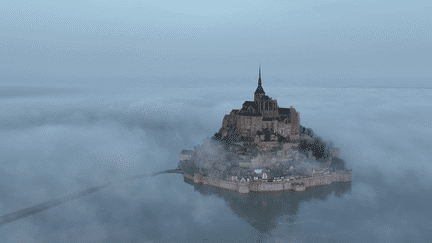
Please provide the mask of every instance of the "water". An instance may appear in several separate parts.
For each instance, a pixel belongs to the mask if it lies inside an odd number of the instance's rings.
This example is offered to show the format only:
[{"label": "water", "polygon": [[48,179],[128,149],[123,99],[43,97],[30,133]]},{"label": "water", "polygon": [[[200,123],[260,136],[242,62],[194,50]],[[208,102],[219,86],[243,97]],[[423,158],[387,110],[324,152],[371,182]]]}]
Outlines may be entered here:
[{"label": "water", "polygon": [[341,182],[314,188],[301,193],[250,194],[244,195],[201,184],[194,184],[177,173],[158,173],[176,168],[181,150],[192,148],[217,132],[222,124],[223,115],[241,107],[244,96],[253,99],[253,91],[221,89],[180,89],[167,93],[160,89],[98,90],[97,95],[92,91],[47,89],[42,94],[23,92],[21,88],[8,87],[8,95],[0,98],[0,184],[0,242],[228,242],[432,242],[432,216],[431,161],[431,91],[426,89],[321,89],[315,88],[265,89],[270,96],[276,98],[281,107],[294,106],[300,113],[301,125],[312,128],[317,135],[341,148],[341,158],[353,171],[352,182]]}]

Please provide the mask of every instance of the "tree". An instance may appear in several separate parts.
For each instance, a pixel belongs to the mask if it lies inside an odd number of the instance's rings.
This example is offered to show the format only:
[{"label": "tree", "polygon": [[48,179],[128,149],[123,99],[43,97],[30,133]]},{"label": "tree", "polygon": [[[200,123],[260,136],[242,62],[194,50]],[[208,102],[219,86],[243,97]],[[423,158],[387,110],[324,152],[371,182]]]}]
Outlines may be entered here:
[{"label": "tree", "polygon": [[279,142],[283,143],[288,142],[288,139],[285,137],[278,134],[277,133],[278,141]]},{"label": "tree", "polygon": [[214,134],[212,138],[212,139],[220,141],[221,139],[222,141],[222,134],[218,132]]},{"label": "tree", "polygon": [[306,135],[310,137],[313,137],[314,135],[314,133],[312,129],[310,128],[306,128],[300,125],[299,126],[299,131],[301,135]]}]

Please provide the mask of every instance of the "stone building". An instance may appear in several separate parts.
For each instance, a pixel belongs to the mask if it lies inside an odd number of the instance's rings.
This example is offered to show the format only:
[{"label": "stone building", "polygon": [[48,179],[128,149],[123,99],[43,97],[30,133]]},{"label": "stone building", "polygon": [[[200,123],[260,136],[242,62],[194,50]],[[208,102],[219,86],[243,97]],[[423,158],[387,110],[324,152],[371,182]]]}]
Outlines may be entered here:
[{"label": "stone building", "polygon": [[185,150],[185,149],[181,151],[180,156],[180,161],[189,160],[190,160],[193,153],[193,151],[191,150]]},{"label": "stone building", "polygon": [[340,153],[340,148],[331,148],[330,151],[330,155],[333,157],[339,157]]},{"label": "stone building", "polygon": [[224,137],[230,134],[234,134],[249,138],[250,140],[259,145],[261,143],[263,150],[267,150],[267,145],[274,147],[276,143],[281,141],[290,142],[298,141],[299,137],[300,114],[291,106],[290,108],[280,108],[276,99],[273,99],[266,95],[262,86],[261,79],[261,69],[259,68],[258,86],[254,94],[254,101],[245,101],[243,104],[241,109],[233,109],[230,114],[225,115],[219,134]]}]

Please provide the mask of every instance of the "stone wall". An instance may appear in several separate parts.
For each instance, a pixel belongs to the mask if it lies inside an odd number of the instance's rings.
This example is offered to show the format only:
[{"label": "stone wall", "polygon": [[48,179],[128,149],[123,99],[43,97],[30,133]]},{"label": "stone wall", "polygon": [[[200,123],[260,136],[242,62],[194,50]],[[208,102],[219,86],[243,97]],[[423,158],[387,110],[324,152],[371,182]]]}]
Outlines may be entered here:
[{"label": "stone wall", "polygon": [[[298,130],[300,122],[299,119],[300,114],[294,110],[291,106],[290,118],[287,118],[279,122],[278,119],[268,120],[263,120],[263,117],[268,117],[265,115],[261,116],[245,115],[241,115],[237,114],[239,110],[233,110],[229,115],[225,115],[222,123],[222,127],[220,131],[224,137],[227,135],[229,131],[235,131],[239,134],[246,136],[250,136],[255,138],[257,131],[263,131],[264,129],[268,129],[273,132],[281,135],[284,137],[288,137],[293,140],[298,138]],[[269,117],[275,118],[279,117],[279,114],[275,114]]]},{"label": "stone wall", "polygon": [[252,163],[250,162],[240,162],[239,165],[241,167],[252,167]]},{"label": "stone wall", "polygon": [[339,157],[340,155],[340,148],[334,147],[335,148],[331,148],[330,151],[330,155],[333,157]]},{"label": "stone wall", "polygon": [[180,161],[189,160],[191,159],[192,154],[180,154],[179,158],[180,156]]},{"label": "stone wall", "polygon": [[278,146],[279,144],[278,142],[274,141],[272,142],[259,142],[258,145],[258,149],[260,149],[262,151],[269,151],[274,148]]},{"label": "stone wall", "polygon": [[[293,150],[290,148],[298,145],[296,144],[283,144],[283,148],[282,149],[277,151],[277,157],[273,158],[268,158],[270,157],[262,156],[260,153],[259,155],[255,157],[250,159],[250,161],[246,158],[244,162],[239,162],[239,166],[244,167],[249,167],[256,168],[264,166],[266,166],[277,163],[287,163],[293,161],[298,161],[299,157],[299,154],[297,150]],[[272,148],[278,146],[278,143],[271,143],[271,141],[267,148],[262,145],[266,143],[265,142],[260,144],[261,145],[260,149],[266,150],[268,151]]]},{"label": "stone wall", "polygon": [[265,180],[254,180],[247,182],[242,182],[223,180],[204,177],[199,174],[195,174],[192,176],[184,173],[184,177],[192,180],[196,183],[203,183],[203,184],[217,187],[229,190],[236,191],[240,193],[248,193],[252,191],[261,192],[273,192],[289,190],[302,191],[306,190],[308,188],[321,185],[328,185],[333,182],[344,181],[351,181],[352,170],[347,170],[340,172],[335,172],[331,174],[325,174],[319,175],[312,177],[305,177],[293,179],[289,180],[286,178],[281,181],[277,182],[268,182]]}]

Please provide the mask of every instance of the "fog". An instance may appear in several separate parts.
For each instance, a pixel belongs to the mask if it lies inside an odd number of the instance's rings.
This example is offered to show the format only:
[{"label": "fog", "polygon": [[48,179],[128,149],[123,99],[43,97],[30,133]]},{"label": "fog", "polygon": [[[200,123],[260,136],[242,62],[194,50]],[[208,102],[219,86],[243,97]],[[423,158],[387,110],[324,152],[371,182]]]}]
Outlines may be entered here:
[{"label": "fog", "polygon": [[[318,242],[431,242],[431,141],[432,27],[432,1],[364,0],[287,1],[269,0],[204,2],[200,1],[54,1],[1,0],[0,9],[0,242]],[[293,193],[266,195],[252,193],[244,196],[209,186],[192,184],[179,173],[171,173],[178,167],[180,151],[209,148],[199,161],[216,176],[226,176],[212,167],[224,158],[236,165],[238,161],[207,142],[221,128],[223,116],[253,98],[261,62],[262,86],[267,95],[277,100],[280,107],[294,107],[300,114],[300,123],[312,137],[313,143],[299,147],[305,151],[314,148],[313,156],[319,158],[331,146],[340,148],[340,158],[332,161],[331,170],[353,169],[352,182],[314,188],[301,194]],[[298,168],[298,173],[310,173],[311,165],[325,165],[328,158],[313,160],[304,159],[307,152],[300,154],[304,166]]]},{"label": "fog", "polygon": [[[331,169],[337,166],[340,170],[345,169],[345,162],[338,158],[332,159],[327,151],[333,147],[331,143],[325,144],[321,139],[320,141],[323,145],[326,152],[321,154],[319,158],[313,157],[309,157],[304,154],[308,152],[318,154],[320,150],[314,148],[313,143],[309,143],[305,140],[299,141],[300,147],[307,147],[309,150],[301,150],[297,147],[287,150],[283,156],[276,153],[283,148],[277,148],[271,151],[261,151],[254,149],[250,149],[248,145],[240,147],[248,150],[247,152],[241,151],[234,151],[235,142],[227,142],[213,138],[206,138],[203,143],[196,145],[191,152],[190,159],[180,161],[178,167],[182,172],[191,175],[196,173],[213,178],[220,179],[227,179],[227,177],[235,176],[239,179],[244,178],[251,178],[255,176],[261,176],[263,172],[270,177],[290,175],[295,176],[312,176],[314,171],[321,171],[327,168]],[[258,166],[243,166],[239,163],[251,163],[251,160],[259,156],[261,157],[264,165]],[[277,158],[290,158],[285,162],[280,162],[268,163],[269,160]],[[262,171],[256,174],[255,170]],[[301,136],[305,135],[302,131]]]},{"label": "fog", "polygon": [[[209,138],[221,128],[223,116],[253,97],[255,87],[235,88],[184,88],[169,92],[159,87],[143,89],[96,90],[84,87],[78,89],[54,88],[38,93],[38,89],[7,86],[7,94],[1,98],[1,168],[0,172],[1,194],[0,210],[2,214],[0,232],[1,242],[23,241],[38,242],[56,241],[75,242],[99,241],[103,242],[138,241],[169,242],[174,239],[179,242],[236,240],[240,242],[313,241],[333,242],[337,240],[359,242],[365,241],[404,242],[410,240],[424,243],[431,239],[430,208],[431,192],[430,155],[431,135],[429,125],[431,107],[427,101],[432,97],[428,89],[360,89],[282,88],[265,90],[273,97],[277,97],[281,108],[293,105],[300,114],[302,125],[311,129],[327,143],[341,148],[341,157],[347,169],[353,169],[353,180],[349,184],[339,183],[307,190],[304,194],[289,193],[264,196],[253,193],[245,197],[204,185],[192,185],[180,174],[163,172],[177,168],[181,150],[210,147]],[[211,149],[203,156],[214,162],[226,155]],[[254,209],[243,208],[235,205],[253,205]],[[309,163],[323,163],[305,159]]]}]

